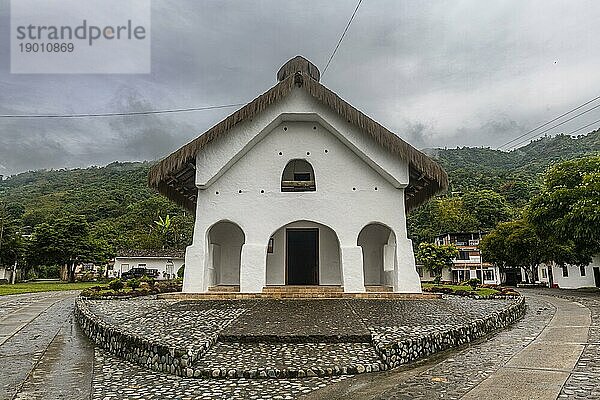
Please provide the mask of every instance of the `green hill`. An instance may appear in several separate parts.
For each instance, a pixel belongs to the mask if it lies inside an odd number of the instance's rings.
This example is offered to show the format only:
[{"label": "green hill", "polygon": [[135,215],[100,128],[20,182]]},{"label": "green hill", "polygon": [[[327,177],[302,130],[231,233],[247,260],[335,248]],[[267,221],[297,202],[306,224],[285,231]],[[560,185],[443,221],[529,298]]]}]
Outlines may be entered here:
[{"label": "green hill", "polygon": [[439,161],[449,174],[450,182],[450,192],[466,192],[475,190],[488,189],[496,191],[501,194],[514,206],[520,206],[538,191],[540,181],[540,177],[550,165],[565,160],[600,152],[600,129],[585,135],[581,135],[575,138],[567,135],[540,138],[521,148],[508,152],[486,148],[474,148],[466,147],[450,149],[429,149],[425,151]]},{"label": "green hill", "polygon": [[115,250],[119,248],[154,248],[162,246],[157,240],[155,220],[170,214],[173,219],[178,247],[183,247],[190,242],[194,218],[180,208],[149,189],[146,183],[150,163],[122,163],[116,162],[103,167],[92,167],[84,169],[62,170],[45,170],[18,174],[0,182],[0,202],[6,205],[6,219],[20,226],[22,232],[26,234],[31,232],[36,225],[67,215],[76,214],[85,216],[96,236],[109,242]]}]

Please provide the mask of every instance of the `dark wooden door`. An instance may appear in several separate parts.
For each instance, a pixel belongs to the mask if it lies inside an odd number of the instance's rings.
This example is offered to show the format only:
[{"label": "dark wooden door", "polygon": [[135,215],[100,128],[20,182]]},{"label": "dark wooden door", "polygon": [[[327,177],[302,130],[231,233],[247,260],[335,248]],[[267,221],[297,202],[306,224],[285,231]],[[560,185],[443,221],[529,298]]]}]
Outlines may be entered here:
[{"label": "dark wooden door", "polygon": [[287,229],[287,246],[286,257],[287,273],[286,284],[291,285],[318,285],[318,229]]},{"label": "dark wooden door", "polygon": [[594,277],[595,281],[595,285],[596,287],[600,287],[600,267],[593,267]]}]

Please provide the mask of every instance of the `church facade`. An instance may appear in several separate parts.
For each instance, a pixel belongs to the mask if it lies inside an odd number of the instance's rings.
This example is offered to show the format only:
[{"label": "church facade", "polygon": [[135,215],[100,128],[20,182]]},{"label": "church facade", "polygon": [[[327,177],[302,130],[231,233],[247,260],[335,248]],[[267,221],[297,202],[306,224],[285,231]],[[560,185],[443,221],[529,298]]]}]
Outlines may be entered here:
[{"label": "church facade", "polygon": [[387,290],[402,293],[421,293],[411,241],[407,238],[406,213],[448,187],[447,175],[438,164],[350,105],[319,82],[319,71],[312,63],[299,56],[287,62],[277,73],[278,84],[154,166],[150,173],[149,184],[196,215],[193,244],[186,249],[183,292],[200,293],[227,287],[245,293],[259,293],[269,286],[284,285],[316,285],[339,286],[346,292]]}]

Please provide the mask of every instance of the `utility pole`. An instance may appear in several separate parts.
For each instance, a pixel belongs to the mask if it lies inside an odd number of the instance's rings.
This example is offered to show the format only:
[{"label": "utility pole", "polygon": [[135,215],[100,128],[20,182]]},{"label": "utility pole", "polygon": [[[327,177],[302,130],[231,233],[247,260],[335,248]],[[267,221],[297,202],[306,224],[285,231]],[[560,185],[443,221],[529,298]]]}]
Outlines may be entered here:
[{"label": "utility pole", "polygon": [[3,202],[2,205],[1,209],[2,211],[0,215],[0,265],[2,265],[1,259],[2,251],[1,253],[2,248],[3,234],[5,222],[4,223],[5,217],[6,203]]}]

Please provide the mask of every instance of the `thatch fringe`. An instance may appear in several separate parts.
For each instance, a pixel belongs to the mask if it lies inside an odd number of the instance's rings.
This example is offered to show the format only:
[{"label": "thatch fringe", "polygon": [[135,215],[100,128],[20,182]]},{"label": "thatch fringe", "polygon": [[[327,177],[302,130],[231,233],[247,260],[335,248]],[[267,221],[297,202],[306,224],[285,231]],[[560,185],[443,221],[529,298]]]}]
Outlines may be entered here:
[{"label": "thatch fringe", "polygon": [[346,120],[374,138],[379,144],[409,163],[410,168],[415,170],[427,180],[426,184],[411,197],[406,199],[407,209],[412,209],[425,202],[431,197],[448,189],[448,177],[446,173],[437,163],[390,131],[358,110],[342,99],[336,94],[305,73],[298,72],[294,75],[290,75],[272,88],[226,118],[193,141],[185,145],[153,166],[149,174],[149,185],[187,209],[194,210],[195,201],[177,191],[165,181],[185,168],[188,163],[195,164],[195,158],[199,151],[214,139],[227,132],[240,123],[258,114],[275,102],[289,94],[296,85],[303,88],[314,97],[332,109]]}]

